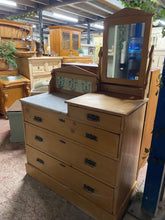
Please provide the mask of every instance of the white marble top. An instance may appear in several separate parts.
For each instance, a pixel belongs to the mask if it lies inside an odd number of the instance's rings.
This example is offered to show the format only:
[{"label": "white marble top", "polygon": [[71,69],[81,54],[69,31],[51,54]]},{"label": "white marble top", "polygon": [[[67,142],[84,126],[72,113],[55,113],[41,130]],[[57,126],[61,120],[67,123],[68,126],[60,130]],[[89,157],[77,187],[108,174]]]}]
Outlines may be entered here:
[{"label": "white marble top", "polygon": [[92,67],[98,67],[98,64],[93,64],[79,63],[63,63],[64,66],[65,64],[68,65],[72,65],[76,66],[77,65],[82,66],[86,66],[89,67],[87,66]]},{"label": "white marble top", "polygon": [[44,93],[36,95],[20,99],[21,102],[23,103],[30,104],[35,106],[44,108],[55,111],[61,113],[67,114],[68,112],[67,103],[66,105],[65,101],[74,97],[76,97],[75,96],[67,94],[59,93],[49,94],[51,93]]}]

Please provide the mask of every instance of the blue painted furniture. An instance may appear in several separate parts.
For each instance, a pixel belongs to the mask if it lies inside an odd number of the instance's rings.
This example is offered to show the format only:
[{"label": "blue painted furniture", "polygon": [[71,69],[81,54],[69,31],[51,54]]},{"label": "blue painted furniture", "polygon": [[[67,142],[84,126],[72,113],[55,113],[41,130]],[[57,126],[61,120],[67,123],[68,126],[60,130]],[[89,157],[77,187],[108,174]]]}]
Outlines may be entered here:
[{"label": "blue painted furniture", "polygon": [[8,109],[7,114],[9,120],[10,128],[10,142],[24,142],[24,131],[23,126],[22,109],[21,104],[19,100],[18,100]]},{"label": "blue painted furniture", "polygon": [[144,191],[142,205],[142,209],[152,215],[156,215],[159,202],[162,200],[164,190],[165,164],[165,60],[164,62],[164,66],[162,74],[162,85],[164,85],[160,89],[157,108],[154,125],[152,140],[151,144],[151,148],[148,162],[148,166],[146,178]]}]

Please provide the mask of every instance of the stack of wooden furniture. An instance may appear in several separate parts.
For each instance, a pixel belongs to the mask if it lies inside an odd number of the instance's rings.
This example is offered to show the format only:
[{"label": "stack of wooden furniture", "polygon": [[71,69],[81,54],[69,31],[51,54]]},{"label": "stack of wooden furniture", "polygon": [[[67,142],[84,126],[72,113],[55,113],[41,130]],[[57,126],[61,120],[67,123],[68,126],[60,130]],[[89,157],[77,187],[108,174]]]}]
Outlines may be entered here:
[{"label": "stack of wooden furniture", "polygon": [[28,34],[32,35],[32,25],[20,22],[10,21],[11,20],[0,19],[0,35],[1,39],[7,41],[13,39],[15,43],[15,46],[18,51],[20,51],[25,52],[30,50],[26,47],[26,44],[22,39],[23,36],[25,38]]},{"label": "stack of wooden furniture", "polygon": [[[7,116],[7,111],[10,106],[17,100],[23,97],[25,97],[29,96],[30,92],[30,80],[24,76],[20,74],[18,74],[18,70],[10,69],[6,71],[0,71],[0,113],[6,116]],[[15,46],[18,51],[26,52],[28,50],[25,43],[22,40],[22,36],[25,36],[32,33],[32,25],[26,25],[28,24],[13,21],[3,20],[5,19],[0,19],[0,38],[6,42],[11,40],[12,38],[15,43]]]},{"label": "stack of wooden furniture", "polygon": [[[25,131],[25,139],[27,159],[26,169],[28,174],[35,178],[95,218],[101,220],[117,220],[121,219],[129,201],[135,186],[139,167],[140,155],[144,135],[150,132],[152,125],[148,126],[150,119],[154,118],[154,111],[148,105],[148,95],[151,91],[150,85],[157,83],[154,76],[160,72],[157,70],[150,72],[152,55],[148,61],[150,44],[149,46],[152,20],[152,14],[134,9],[124,9],[106,18],[105,23],[103,53],[100,53],[100,75],[89,72],[76,66],[66,66],[52,71],[52,77],[50,83],[50,92],[46,94],[42,94],[22,99],[23,114]],[[132,23],[136,25],[136,23],[144,24],[143,46],[141,53],[142,58],[139,66],[136,72],[134,66],[131,72],[131,79],[126,70],[123,74],[123,68],[128,68],[127,61],[121,67],[120,58],[121,53],[117,52],[118,44],[116,35],[120,29],[127,29]],[[116,59],[109,55],[112,42],[118,58]],[[138,77],[132,79],[132,71],[134,74],[138,72]],[[114,32],[110,31],[113,27]],[[147,132],[145,129],[148,125]],[[118,76],[122,73],[122,77]]]}]

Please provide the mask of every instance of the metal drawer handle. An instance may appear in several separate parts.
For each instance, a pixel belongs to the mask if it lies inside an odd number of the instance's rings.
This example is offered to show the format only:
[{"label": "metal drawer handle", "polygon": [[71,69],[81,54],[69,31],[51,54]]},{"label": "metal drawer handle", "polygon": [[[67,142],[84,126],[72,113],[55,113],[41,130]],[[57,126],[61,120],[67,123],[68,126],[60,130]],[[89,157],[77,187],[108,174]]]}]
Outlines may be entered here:
[{"label": "metal drawer handle", "polygon": [[58,120],[61,122],[65,122],[65,120],[61,118]]},{"label": "metal drawer handle", "polygon": [[42,118],[38,116],[34,116],[33,120],[34,120],[38,122],[42,122]]},{"label": "metal drawer handle", "polygon": [[84,162],[86,162],[84,163],[92,167],[96,167],[96,162],[91,160],[87,158],[86,157]]},{"label": "metal drawer handle", "polygon": [[96,115],[92,114],[89,114],[88,112],[87,116],[87,120],[94,121],[100,121],[100,117]]},{"label": "metal drawer handle", "polygon": [[95,191],[95,189],[85,184],[84,184],[83,188],[88,191],[92,193],[96,192]]},{"label": "metal drawer handle", "polygon": [[60,140],[61,143],[66,144],[66,142],[62,140]]},{"label": "metal drawer handle", "polygon": [[44,161],[42,159],[38,158],[37,157],[36,161],[42,164],[44,164]]},{"label": "metal drawer handle", "polygon": [[60,166],[65,167],[67,167],[63,164],[59,164]]},{"label": "metal drawer handle", "polygon": [[86,138],[88,138],[92,140],[97,141],[97,136],[87,133],[86,134]]},{"label": "metal drawer handle", "polygon": [[35,136],[35,140],[38,140],[36,141],[42,142],[43,140],[43,138],[37,135]]}]

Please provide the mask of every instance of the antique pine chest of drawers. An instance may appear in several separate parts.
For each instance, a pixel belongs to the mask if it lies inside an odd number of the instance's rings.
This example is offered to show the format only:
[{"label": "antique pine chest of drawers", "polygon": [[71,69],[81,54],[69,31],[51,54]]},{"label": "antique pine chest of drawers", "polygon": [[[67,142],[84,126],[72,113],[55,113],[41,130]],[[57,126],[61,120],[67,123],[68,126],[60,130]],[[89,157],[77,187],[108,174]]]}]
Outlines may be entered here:
[{"label": "antique pine chest of drawers", "polygon": [[128,203],[136,182],[140,145],[146,101],[144,100],[129,100],[116,98],[97,93],[90,93],[76,97],[69,95],[58,93],[46,93],[29,97],[21,100],[23,109],[27,163],[26,165],[27,173],[38,180],[43,183],[51,189],[95,218],[101,220],[115,220],[120,219]]}]

